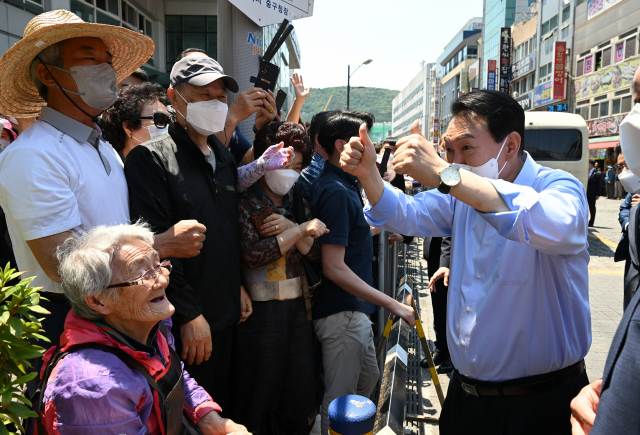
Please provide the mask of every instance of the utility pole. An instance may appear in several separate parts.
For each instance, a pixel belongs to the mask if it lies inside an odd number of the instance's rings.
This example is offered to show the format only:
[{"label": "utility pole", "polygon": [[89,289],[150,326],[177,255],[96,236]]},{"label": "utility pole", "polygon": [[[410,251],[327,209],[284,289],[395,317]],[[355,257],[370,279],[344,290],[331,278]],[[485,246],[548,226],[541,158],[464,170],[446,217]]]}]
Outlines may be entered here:
[{"label": "utility pole", "polygon": [[349,110],[350,106],[350,79],[351,75],[350,72],[350,65],[348,65],[348,76],[347,95],[347,110]]}]

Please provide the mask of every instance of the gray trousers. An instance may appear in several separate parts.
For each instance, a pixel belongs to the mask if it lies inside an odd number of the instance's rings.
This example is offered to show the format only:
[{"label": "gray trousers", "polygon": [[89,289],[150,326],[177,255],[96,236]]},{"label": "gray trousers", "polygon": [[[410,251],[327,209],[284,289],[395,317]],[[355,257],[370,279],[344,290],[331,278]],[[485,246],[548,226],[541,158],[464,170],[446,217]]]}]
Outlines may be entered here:
[{"label": "gray trousers", "polygon": [[322,405],[322,435],[328,435],[328,407],[335,398],[349,394],[356,394],[369,398],[377,382],[379,375],[379,370],[375,354],[371,322],[365,313],[354,311],[345,311],[314,321],[314,328],[322,347],[324,374],[324,379],[326,390]]},{"label": "gray trousers", "polygon": [[615,198],[618,199],[624,199],[626,195],[624,191],[624,189],[621,182],[619,181],[615,181]]}]

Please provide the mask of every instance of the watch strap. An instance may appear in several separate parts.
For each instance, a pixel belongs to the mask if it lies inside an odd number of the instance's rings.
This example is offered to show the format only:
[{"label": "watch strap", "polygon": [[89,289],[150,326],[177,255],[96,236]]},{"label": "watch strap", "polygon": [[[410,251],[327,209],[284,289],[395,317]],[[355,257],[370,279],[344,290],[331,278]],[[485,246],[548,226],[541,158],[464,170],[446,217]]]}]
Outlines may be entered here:
[{"label": "watch strap", "polygon": [[451,186],[446,185],[445,183],[441,182],[437,188],[438,191],[444,194],[449,194],[450,190],[451,190]]}]

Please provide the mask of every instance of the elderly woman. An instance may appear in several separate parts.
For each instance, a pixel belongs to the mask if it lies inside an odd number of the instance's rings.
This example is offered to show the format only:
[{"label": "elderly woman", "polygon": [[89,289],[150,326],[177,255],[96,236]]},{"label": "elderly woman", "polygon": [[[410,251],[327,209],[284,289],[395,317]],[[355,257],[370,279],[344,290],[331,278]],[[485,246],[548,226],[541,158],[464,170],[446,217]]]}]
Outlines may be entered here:
[{"label": "elderly woman", "polygon": [[105,123],[105,134],[112,146],[125,158],[132,149],[139,144],[155,138],[167,132],[170,119],[170,115],[167,107],[170,103],[165,91],[158,83],[146,82],[138,85],[126,86],[120,90],[118,100],[102,115]]},{"label": "elderly woman", "polygon": [[283,426],[289,428],[287,433],[308,433],[315,411],[313,332],[307,313],[303,291],[306,284],[300,259],[302,255],[312,261],[320,262],[320,247],[313,240],[326,232],[326,225],[311,216],[309,204],[304,203],[304,215],[296,211],[294,205],[303,198],[293,187],[303,168],[310,164],[312,150],[309,139],[303,127],[289,122],[270,124],[256,135],[253,152],[259,157],[270,145],[284,142],[284,146],[294,150],[295,156],[287,167],[269,172],[240,196],[241,249],[243,257],[243,283],[252,300],[253,314],[237,328],[235,392],[231,407],[235,420],[245,425],[254,433],[263,433],[264,427]]},{"label": "elderly woman", "polygon": [[0,119],[0,122],[2,122],[2,128],[0,136],[0,153],[12,142],[17,138],[17,135],[13,129],[11,124],[9,120],[5,119]]},{"label": "elderly woman", "polygon": [[59,247],[60,274],[64,291],[72,306],[72,311],[68,314],[58,348],[49,349],[44,358],[46,364],[40,398],[34,404],[39,409],[38,434],[158,434],[175,435],[184,433],[183,415],[205,435],[246,432],[245,428],[219,416],[220,408],[202,388],[197,385],[183,368],[173,348],[170,317],[174,311],[165,294],[171,268],[169,261],[161,261],[152,246],[153,234],[144,224],[95,227],[83,235],[75,235]]}]

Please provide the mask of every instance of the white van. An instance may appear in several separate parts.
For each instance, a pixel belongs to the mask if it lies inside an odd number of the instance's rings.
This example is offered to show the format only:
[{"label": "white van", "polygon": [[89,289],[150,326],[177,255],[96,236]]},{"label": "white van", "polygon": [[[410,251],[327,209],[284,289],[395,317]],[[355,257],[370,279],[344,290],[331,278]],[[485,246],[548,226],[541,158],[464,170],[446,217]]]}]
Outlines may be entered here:
[{"label": "white van", "polygon": [[574,176],[583,184],[586,190],[588,179],[589,143],[588,128],[585,121],[580,115],[567,113],[549,112],[525,112],[525,149],[533,158],[536,162],[543,166],[566,171]]}]

